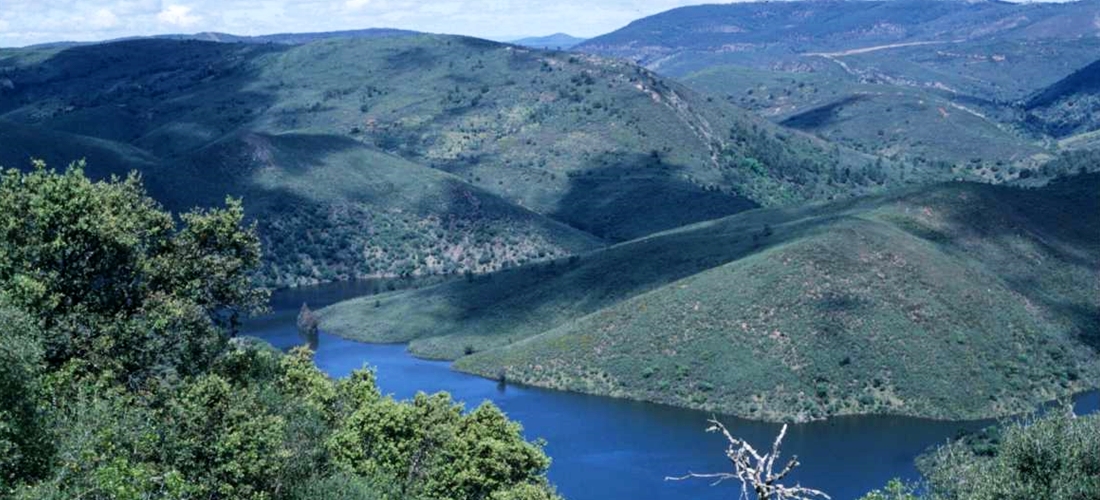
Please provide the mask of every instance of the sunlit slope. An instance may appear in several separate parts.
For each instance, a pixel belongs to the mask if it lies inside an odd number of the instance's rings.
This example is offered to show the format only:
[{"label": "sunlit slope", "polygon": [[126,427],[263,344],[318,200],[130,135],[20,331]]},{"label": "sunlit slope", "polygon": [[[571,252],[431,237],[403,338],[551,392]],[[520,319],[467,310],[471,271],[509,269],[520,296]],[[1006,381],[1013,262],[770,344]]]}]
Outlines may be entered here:
[{"label": "sunlit slope", "polygon": [[635,60],[663,74],[679,77],[710,67],[729,65],[800,73],[814,70],[823,55],[846,64],[848,70],[863,77],[922,87],[947,87],[962,93],[986,99],[1016,98],[1050,84],[1094,60],[1100,29],[1094,21],[1100,10],[1100,2],[1089,0],[1056,4],[1022,4],[1006,2],[975,2],[927,0],[858,1],[828,1],[754,2],[691,6],[671,10],[640,19],[616,31],[588,40],[577,47],[580,51]]},{"label": "sunlit slope", "polygon": [[903,158],[925,173],[951,168],[959,175],[998,181],[1011,179],[1023,169],[1033,167],[1049,151],[1042,139],[1017,129],[1012,123],[1018,112],[1008,105],[999,111],[969,99],[960,99],[929,89],[882,83],[868,83],[835,67],[820,64],[817,71],[801,73],[759,70],[736,66],[715,66],[682,78],[690,86],[751,110],[778,123],[866,153],[891,158]]},{"label": "sunlit slope", "polygon": [[460,370],[537,385],[663,402],[763,418],[807,418],[846,413],[885,412],[942,417],[978,417],[1004,413],[1064,391],[1092,385],[1096,379],[1098,257],[1100,253],[1098,177],[1078,177],[1038,191],[969,184],[948,185],[905,194],[790,211],[754,211],[623,244],[574,259],[513,270],[471,280],[343,303],[321,311],[324,328],[337,334],[369,341],[410,341],[413,354],[455,359]]},{"label": "sunlit slope", "polygon": [[542,386],[654,401],[764,419],[803,419],[853,413],[893,413],[942,418],[979,418],[1025,410],[1035,403],[1096,385],[1100,344],[1100,257],[1100,178],[1094,175],[1035,192],[961,184],[903,197],[849,213],[816,232],[632,298],[513,345],[460,359],[456,366],[462,370]]}]

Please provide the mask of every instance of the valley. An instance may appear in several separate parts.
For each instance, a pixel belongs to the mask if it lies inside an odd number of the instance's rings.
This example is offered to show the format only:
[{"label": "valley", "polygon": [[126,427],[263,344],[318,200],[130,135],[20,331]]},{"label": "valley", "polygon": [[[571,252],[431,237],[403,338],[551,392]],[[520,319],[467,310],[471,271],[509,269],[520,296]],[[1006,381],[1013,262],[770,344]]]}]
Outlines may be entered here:
[{"label": "valley", "polygon": [[[4,165],[26,166],[35,154],[57,165],[88,157],[95,175],[143,171],[153,193],[169,207],[212,204],[228,195],[243,196],[260,226],[268,259],[263,275],[267,284],[281,286],[361,277],[478,273],[558,257],[759,206],[871,192],[899,179],[905,168],[776,127],[727,104],[709,102],[691,91],[630,64],[557,52],[539,52],[465,37],[402,36],[326,40],[302,45],[218,43],[189,40],[139,40],[57,49],[33,49],[0,59],[0,70],[12,85],[0,95],[0,117],[9,132],[31,140],[2,150]],[[659,195],[662,201],[637,209],[633,201]],[[855,170],[858,177],[838,179],[839,173]],[[49,134],[51,147],[35,141]]]},{"label": "valley", "polygon": [[[39,37],[0,10],[0,40],[26,39],[38,44],[0,50],[0,499],[527,500],[726,497],[737,491],[671,479],[691,476],[752,482],[759,498],[793,500],[774,484],[808,484],[846,500],[1080,499],[1100,496],[1099,426],[1095,413],[1100,377],[1100,0],[1049,3],[943,0],[794,0],[682,6],[640,18],[642,6],[561,2],[533,17],[507,2],[483,6],[354,1],[275,5],[263,0],[263,26],[237,31],[244,8],[112,5],[93,13],[89,30]],[[783,453],[806,458],[775,476],[770,469],[789,426]],[[20,8],[18,16],[60,17],[64,10]],[[774,448],[761,458],[749,443]]]}]

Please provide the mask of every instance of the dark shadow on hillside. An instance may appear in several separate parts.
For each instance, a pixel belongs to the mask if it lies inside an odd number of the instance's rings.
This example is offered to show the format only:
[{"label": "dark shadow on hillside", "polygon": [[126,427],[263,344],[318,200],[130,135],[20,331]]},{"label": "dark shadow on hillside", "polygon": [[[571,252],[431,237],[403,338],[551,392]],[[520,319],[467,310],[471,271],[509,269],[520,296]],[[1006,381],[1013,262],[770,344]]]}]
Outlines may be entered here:
[{"label": "dark shadow on hillside", "polygon": [[1077,340],[1088,346],[1096,353],[1100,353],[1100,303],[1094,303],[1092,307],[1077,305],[1067,307],[1067,313],[1070,317],[1075,318],[1078,329],[1076,333]]},{"label": "dark shadow on hillside", "polygon": [[1048,87],[1039,91],[1024,104],[1024,109],[1029,111],[1039,107],[1048,106],[1062,99],[1071,99],[1076,95],[1086,93],[1095,93],[1100,91],[1100,59],[1076,71],[1072,74]]},{"label": "dark shadow on hillside", "polygon": [[[272,106],[276,96],[249,88],[260,79],[259,70],[253,62],[259,56],[288,49],[284,46],[147,39],[71,47],[60,51],[43,62],[5,73],[13,83],[13,90],[0,97],[0,110],[26,106],[18,117],[38,127],[75,135],[63,144],[40,144],[42,157],[89,156],[89,174],[95,178],[126,174],[135,168],[140,171],[151,194],[172,209],[219,203],[230,189],[209,190],[204,180],[225,174],[217,169],[222,165],[186,161],[187,154],[251,124],[257,110]],[[35,103],[55,103],[44,107]]]},{"label": "dark shadow on hillside", "polygon": [[657,155],[627,154],[619,155],[607,154],[591,161],[585,168],[571,173],[568,190],[558,203],[558,207],[551,217],[610,241],[624,241],[697,222],[715,219],[759,207],[756,203],[746,198],[713,190],[707,190],[683,178],[683,167],[666,163]]},{"label": "dark shadow on hillside", "polygon": [[[1029,189],[989,186],[972,186],[984,192],[982,198],[994,201],[965,209],[949,211],[952,218],[950,223],[977,232],[980,237],[991,242],[1012,240],[1006,238],[1023,237],[1043,251],[1038,256],[1013,250],[996,255],[1002,268],[993,269],[1013,290],[1056,317],[1069,321],[1073,326],[1072,337],[1100,353],[1100,291],[1095,287],[1100,273],[1100,174],[1085,174],[1060,179],[1043,188]],[[1051,287],[1042,283],[1051,279],[1043,273],[1060,272],[1071,281]],[[962,248],[962,243],[951,237],[947,242],[951,247]],[[989,218],[990,209],[1003,212]],[[991,223],[1002,218],[1008,223]]]},{"label": "dark shadow on hillside", "polygon": [[387,57],[386,60],[389,69],[399,71],[413,71],[430,68],[439,64],[442,59],[440,55],[429,50],[423,47],[412,47],[396,53]]},{"label": "dark shadow on hillside", "polygon": [[838,122],[839,118],[839,112],[844,108],[859,102],[868,98],[868,95],[855,94],[796,115],[788,118],[782,121],[781,125],[805,131],[813,131]]},{"label": "dark shadow on hillside", "polygon": [[403,301],[443,301],[447,312],[431,318],[434,327],[415,334],[421,338],[459,334],[494,335],[515,340],[541,333],[561,324],[698,273],[707,271],[778,245],[827,230],[831,222],[844,217],[842,213],[830,213],[816,218],[808,211],[791,209],[758,211],[683,231],[637,240],[598,251],[545,263],[539,263],[447,284],[406,297]]}]

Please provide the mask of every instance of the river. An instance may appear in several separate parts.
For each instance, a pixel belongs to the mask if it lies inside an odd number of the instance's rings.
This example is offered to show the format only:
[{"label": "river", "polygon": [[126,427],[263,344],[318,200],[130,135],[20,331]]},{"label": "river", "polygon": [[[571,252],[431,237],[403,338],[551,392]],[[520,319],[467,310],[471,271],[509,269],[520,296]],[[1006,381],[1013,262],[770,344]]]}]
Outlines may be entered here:
[{"label": "river", "polygon": [[[663,478],[693,472],[715,472],[728,470],[723,454],[725,443],[719,436],[703,432],[710,414],[662,405],[510,385],[451,371],[447,362],[425,361],[408,355],[404,345],[371,345],[346,340],[322,333],[316,355],[316,364],[329,375],[340,378],[365,365],[376,368],[380,389],[402,400],[419,392],[447,391],[470,408],[489,399],[522,424],[529,439],[544,438],[547,442],[546,452],[554,459],[548,476],[568,500],[702,500],[735,499],[740,495],[739,483],[729,482],[714,486],[703,480],[667,481]],[[796,453],[803,464],[791,477],[805,486],[823,490],[835,500],[854,499],[896,477],[910,480],[918,478],[913,460],[931,445],[939,444],[959,433],[983,427],[991,422],[949,422],[894,416],[850,416],[791,426],[782,451],[788,456]],[[242,333],[260,337],[284,349],[301,343],[295,326],[296,314],[304,301],[314,310],[339,301],[379,291],[377,282],[337,284],[282,291],[273,296],[271,314],[248,321]],[[747,439],[757,447],[769,447],[780,425],[719,416],[735,435]],[[1100,393],[1094,392],[1076,398],[1077,412],[1093,412],[1100,408]]]}]

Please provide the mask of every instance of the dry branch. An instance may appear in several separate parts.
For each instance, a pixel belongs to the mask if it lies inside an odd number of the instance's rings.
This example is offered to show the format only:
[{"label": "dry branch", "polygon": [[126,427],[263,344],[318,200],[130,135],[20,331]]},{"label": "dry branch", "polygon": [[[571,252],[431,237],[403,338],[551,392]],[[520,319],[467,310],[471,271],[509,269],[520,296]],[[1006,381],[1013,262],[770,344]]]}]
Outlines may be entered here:
[{"label": "dry branch", "polygon": [[730,479],[740,480],[742,486],[742,499],[747,500],[750,485],[759,500],[810,500],[814,497],[820,497],[831,500],[829,496],[821,491],[803,487],[799,485],[787,486],[780,483],[785,477],[799,465],[797,456],[792,457],[778,473],[774,472],[775,461],[780,457],[780,448],[787,430],[787,425],[783,426],[773,445],[771,452],[762,456],[749,443],[733,436],[725,426],[715,419],[711,419],[707,432],[721,432],[728,442],[726,455],[733,466],[733,472],[699,474],[690,472],[686,475],[678,477],[666,477],[666,480],[683,480],[695,478],[714,479],[713,486]]}]

